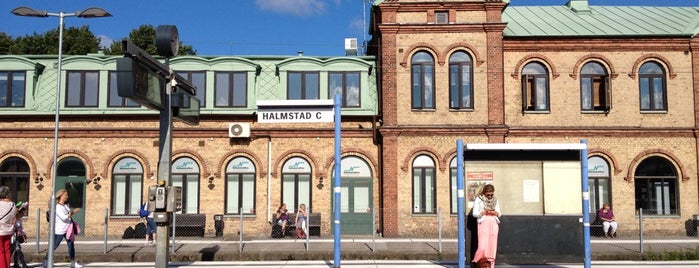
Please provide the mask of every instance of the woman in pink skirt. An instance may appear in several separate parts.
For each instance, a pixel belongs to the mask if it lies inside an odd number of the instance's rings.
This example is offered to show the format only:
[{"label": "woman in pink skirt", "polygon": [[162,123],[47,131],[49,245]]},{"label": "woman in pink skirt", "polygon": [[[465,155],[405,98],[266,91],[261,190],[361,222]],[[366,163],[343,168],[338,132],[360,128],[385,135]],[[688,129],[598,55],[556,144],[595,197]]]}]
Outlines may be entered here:
[{"label": "woman in pink skirt", "polygon": [[479,196],[475,199],[472,214],[477,219],[478,225],[478,246],[472,261],[478,264],[478,267],[494,267],[496,254],[499,228],[499,218],[501,214],[499,203],[494,195],[495,190],[493,184],[489,184],[484,186]]}]

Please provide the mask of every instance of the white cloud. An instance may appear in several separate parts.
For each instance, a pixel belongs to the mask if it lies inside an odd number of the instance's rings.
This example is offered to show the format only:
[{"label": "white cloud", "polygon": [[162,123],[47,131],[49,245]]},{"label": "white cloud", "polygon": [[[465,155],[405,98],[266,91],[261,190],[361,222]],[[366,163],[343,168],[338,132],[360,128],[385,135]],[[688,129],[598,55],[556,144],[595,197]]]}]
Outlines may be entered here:
[{"label": "white cloud", "polygon": [[325,11],[327,7],[327,3],[322,0],[256,0],[255,2],[258,7],[263,10],[268,10],[273,12],[290,14],[296,16],[304,17],[313,15],[317,14],[321,14]]},{"label": "white cloud", "polygon": [[108,36],[104,35],[98,35],[95,37],[100,38],[100,47],[103,48],[109,48],[113,42],[113,39]]}]

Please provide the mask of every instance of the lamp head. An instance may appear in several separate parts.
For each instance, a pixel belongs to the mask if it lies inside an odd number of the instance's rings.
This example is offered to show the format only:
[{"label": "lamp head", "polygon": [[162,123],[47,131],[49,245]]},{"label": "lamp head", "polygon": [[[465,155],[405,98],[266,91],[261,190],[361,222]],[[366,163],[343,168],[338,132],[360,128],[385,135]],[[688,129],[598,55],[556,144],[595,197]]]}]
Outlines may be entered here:
[{"label": "lamp head", "polygon": [[92,18],[107,17],[111,17],[112,15],[104,9],[96,7],[91,7],[81,11],[75,13],[77,17],[86,18]]},{"label": "lamp head", "polygon": [[18,7],[10,11],[14,14],[19,16],[40,17],[48,17],[48,12],[46,11],[38,11],[33,9],[29,7]]}]

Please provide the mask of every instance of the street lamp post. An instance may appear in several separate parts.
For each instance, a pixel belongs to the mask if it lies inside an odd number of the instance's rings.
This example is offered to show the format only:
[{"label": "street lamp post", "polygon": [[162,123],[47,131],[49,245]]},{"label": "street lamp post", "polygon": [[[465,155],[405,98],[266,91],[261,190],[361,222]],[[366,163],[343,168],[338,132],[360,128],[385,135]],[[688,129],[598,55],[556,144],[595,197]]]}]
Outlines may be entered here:
[{"label": "street lamp post", "polygon": [[53,152],[53,159],[52,184],[50,204],[51,212],[50,218],[48,251],[46,261],[47,267],[51,268],[53,267],[55,235],[55,215],[56,211],[55,188],[55,182],[57,175],[58,136],[59,126],[60,97],[62,63],[62,54],[64,19],[66,17],[95,18],[112,16],[112,15],[103,9],[95,7],[88,8],[84,10],[71,13],[60,12],[58,13],[53,13],[45,11],[38,11],[28,7],[18,7],[11,11],[14,14],[19,16],[38,17],[44,18],[47,17],[59,17],[59,43],[58,52],[57,75],[55,107],[54,147]]}]

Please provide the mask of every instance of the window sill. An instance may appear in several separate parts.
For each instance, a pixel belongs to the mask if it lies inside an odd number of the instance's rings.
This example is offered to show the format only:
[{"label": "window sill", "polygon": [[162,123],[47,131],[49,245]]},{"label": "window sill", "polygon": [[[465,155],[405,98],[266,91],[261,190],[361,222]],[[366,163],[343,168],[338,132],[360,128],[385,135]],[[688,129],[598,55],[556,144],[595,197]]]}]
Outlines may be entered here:
[{"label": "window sill", "polygon": [[435,109],[418,109],[412,108],[411,111],[414,112],[435,112]]},{"label": "window sill", "polygon": [[449,112],[473,112],[476,110],[472,108],[467,108],[457,109],[451,108],[450,110],[449,108]]},{"label": "window sill", "polygon": [[665,110],[657,110],[653,111],[649,110],[641,110],[640,113],[643,114],[666,114],[669,113]]},{"label": "window sill", "polygon": [[610,112],[611,111],[597,110],[582,110],[581,113],[584,114],[609,114]]},{"label": "window sill", "polygon": [[524,113],[522,114],[550,114],[550,111],[546,110],[548,111],[531,111],[527,110],[522,112]]}]

